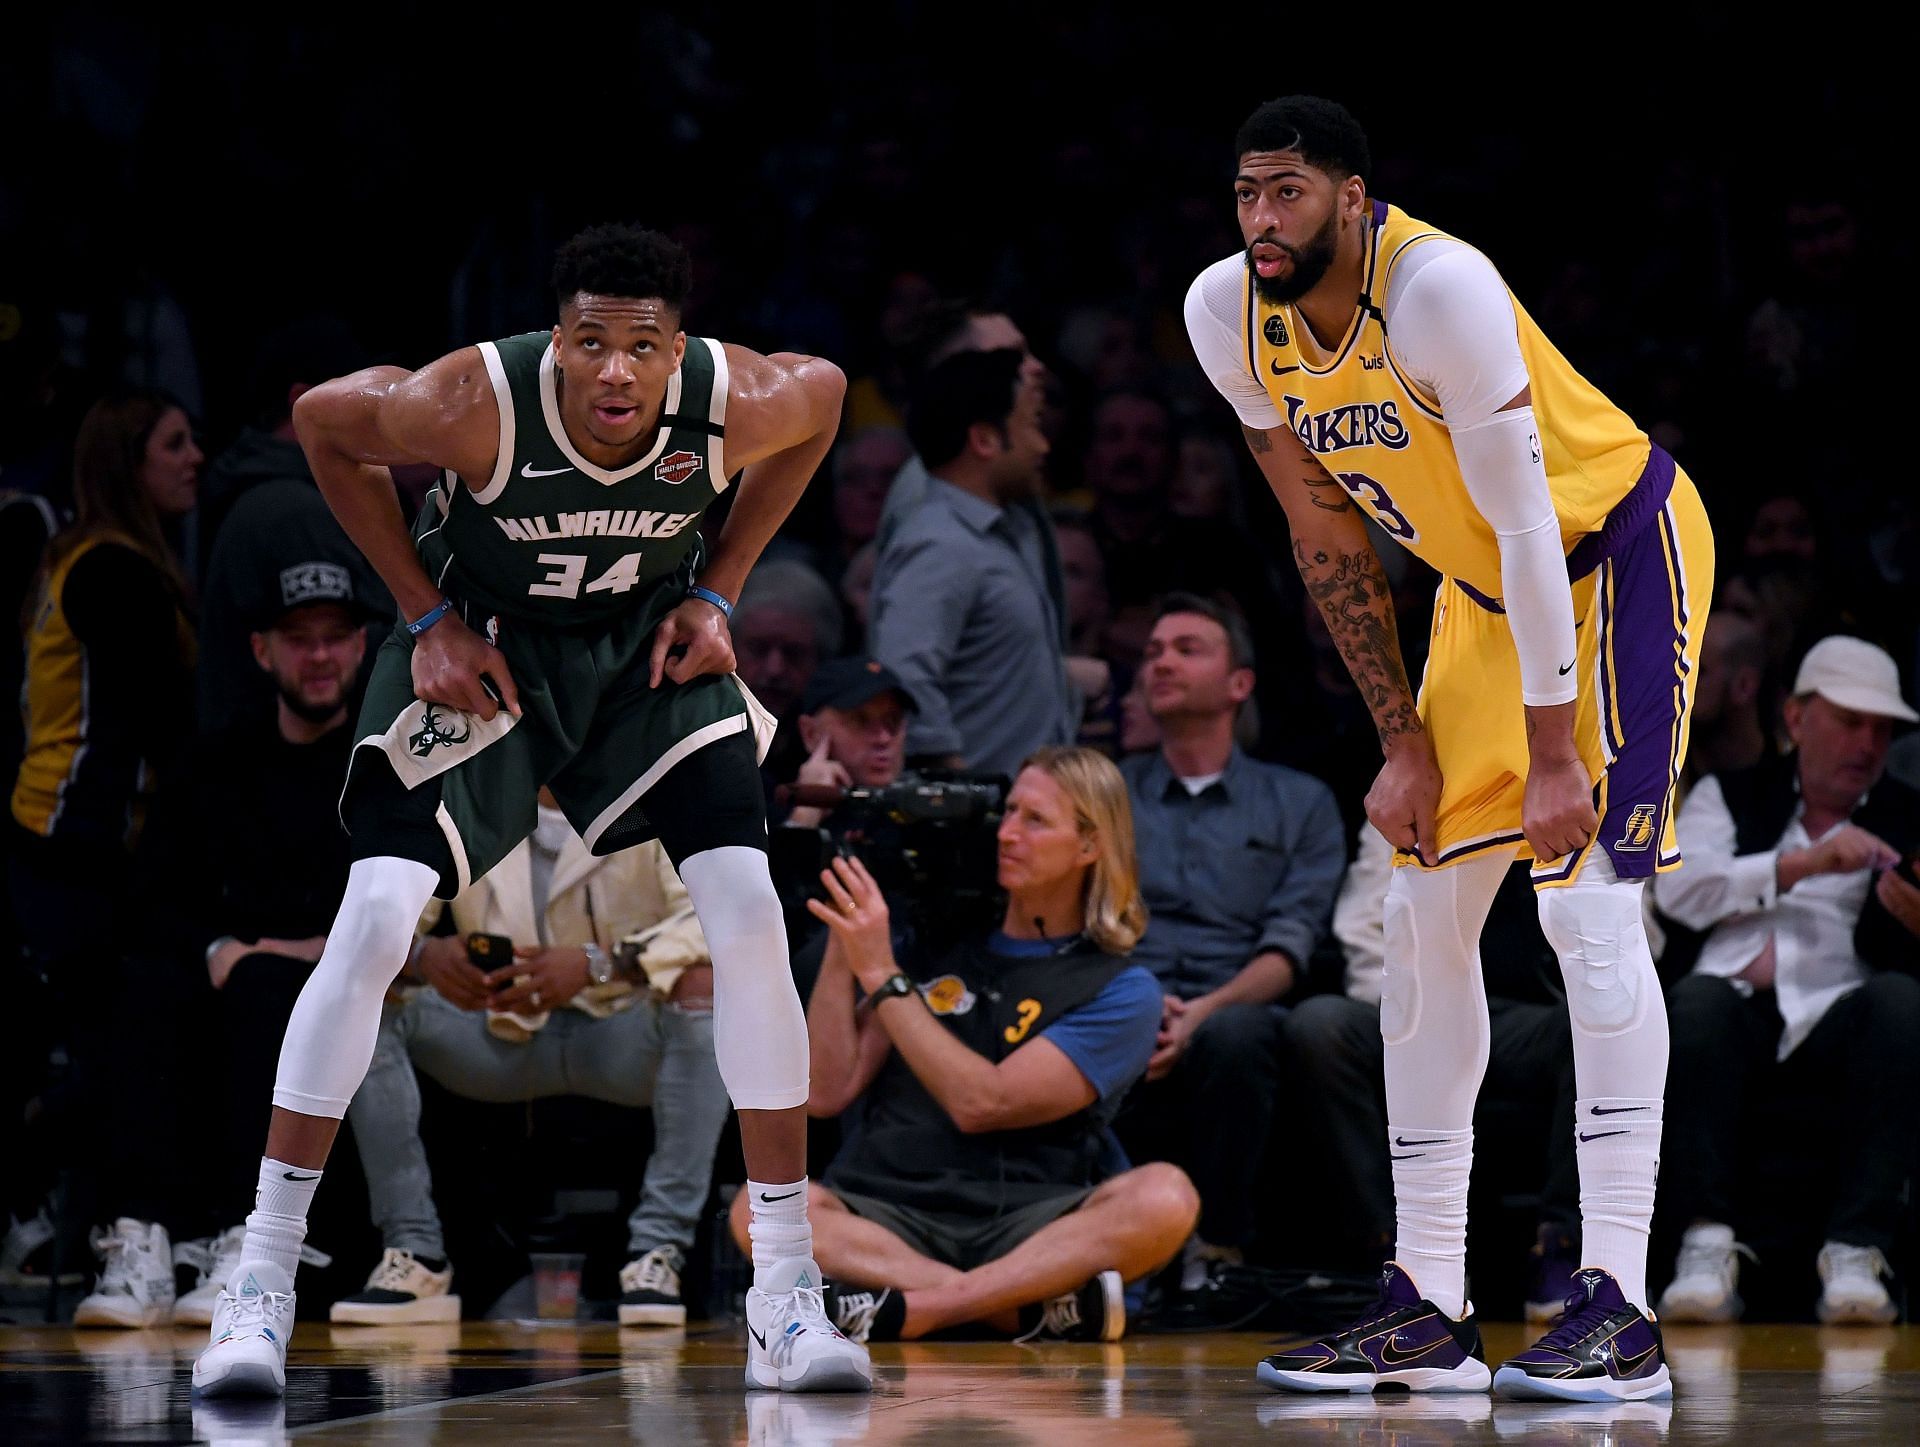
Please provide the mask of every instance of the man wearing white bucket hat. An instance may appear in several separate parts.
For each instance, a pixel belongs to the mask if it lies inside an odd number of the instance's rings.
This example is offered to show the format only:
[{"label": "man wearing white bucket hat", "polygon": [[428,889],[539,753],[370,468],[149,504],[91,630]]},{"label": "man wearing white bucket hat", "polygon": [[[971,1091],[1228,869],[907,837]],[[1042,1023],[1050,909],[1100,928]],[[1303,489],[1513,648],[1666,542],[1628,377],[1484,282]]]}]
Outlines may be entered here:
[{"label": "man wearing white bucket hat", "polygon": [[[1700,781],[1677,824],[1689,866],[1654,885],[1659,908],[1685,926],[1708,932],[1693,971],[1674,986],[1669,1003],[1672,1033],[1664,1208],[1687,1224],[1673,1279],[1658,1307],[1665,1321],[1727,1321],[1739,1316],[1742,1204],[1735,1197],[1743,1106],[1796,1097],[1820,1103],[1829,1147],[1831,1208],[1819,1257],[1819,1317],[1828,1322],[1890,1322],[1898,1312],[1885,1281],[1920,1138],[1907,1103],[1920,1088],[1920,885],[1914,866],[1920,838],[1920,793],[1883,774],[1894,729],[1920,720],[1901,693],[1897,665],[1885,651],[1859,638],[1832,635],[1808,651],[1784,711],[1794,753]],[[1782,1119],[1759,1137],[1793,1142],[1805,1129]],[[1817,1143],[1794,1141],[1803,1155]]]}]

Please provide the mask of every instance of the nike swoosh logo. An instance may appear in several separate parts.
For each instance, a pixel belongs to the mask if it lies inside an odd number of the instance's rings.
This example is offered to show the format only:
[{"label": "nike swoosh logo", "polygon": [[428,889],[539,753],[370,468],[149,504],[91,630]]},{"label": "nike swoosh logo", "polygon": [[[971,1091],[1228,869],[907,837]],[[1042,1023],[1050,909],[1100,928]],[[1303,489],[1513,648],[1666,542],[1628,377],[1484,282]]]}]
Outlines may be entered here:
[{"label": "nike swoosh logo", "polygon": [[1276,359],[1269,364],[1272,375],[1277,376],[1283,376],[1301,369],[1300,365],[1281,366]]},{"label": "nike swoosh logo", "polygon": [[1381,1345],[1381,1356],[1382,1364],[1388,1366],[1397,1366],[1416,1360],[1430,1353],[1442,1343],[1438,1339],[1410,1352],[1396,1350],[1396,1340],[1391,1337]]},{"label": "nike swoosh logo", "polygon": [[530,479],[563,474],[575,470],[572,466],[553,469],[534,469],[530,463],[523,465],[520,475]]},{"label": "nike swoosh logo", "polygon": [[766,1351],[766,1339],[764,1334],[757,1332],[749,1324],[748,1329],[749,1334],[753,1339],[762,1351]]},{"label": "nike swoosh logo", "polygon": [[283,1179],[292,1182],[304,1182],[319,1179],[319,1174],[303,1175],[290,1171],[283,1172]]},{"label": "nike swoosh logo", "polygon": [[1566,676],[1573,668],[1576,662],[1570,662],[1565,665],[1559,667],[1558,672],[1559,676]]},{"label": "nike swoosh logo", "polygon": [[1658,1349],[1658,1343],[1651,1345],[1635,1356],[1623,1359],[1616,1351],[1611,1354],[1610,1360],[1617,1376],[1628,1377],[1650,1358]]},{"label": "nike swoosh logo", "polygon": [[1624,1130],[1607,1131],[1590,1134],[1583,1131],[1579,1133],[1579,1140],[1583,1142],[1589,1142],[1604,1138],[1629,1134]]},{"label": "nike swoosh logo", "polygon": [[1404,1160],[1415,1159],[1424,1157],[1424,1152],[1411,1152],[1404,1154],[1390,1153],[1390,1159],[1395,1160]]},{"label": "nike swoosh logo", "polygon": [[1590,1107],[1590,1114],[1597,1116],[1602,1116],[1615,1114],[1647,1111],[1650,1107],[1619,1107],[1611,1108],[1596,1106]]},{"label": "nike swoosh logo", "polygon": [[770,1204],[794,1198],[802,1193],[796,1191],[777,1196],[772,1196],[762,1193],[760,1199],[763,1204]]},{"label": "nike swoosh logo", "polygon": [[1404,1148],[1445,1143],[1442,1139],[1431,1139],[1409,1140],[1404,1138],[1396,1137],[1395,1144],[1400,1147]]}]

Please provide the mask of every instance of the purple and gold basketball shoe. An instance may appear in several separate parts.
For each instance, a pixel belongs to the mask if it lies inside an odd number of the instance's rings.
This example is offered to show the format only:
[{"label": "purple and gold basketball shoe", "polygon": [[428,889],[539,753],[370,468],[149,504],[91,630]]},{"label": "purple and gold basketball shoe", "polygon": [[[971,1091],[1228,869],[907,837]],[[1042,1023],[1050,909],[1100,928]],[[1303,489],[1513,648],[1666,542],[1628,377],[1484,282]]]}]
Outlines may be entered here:
[{"label": "purple and gold basketball shoe", "polygon": [[1531,1349],[1505,1362],[1492,1379],[1496,1394],[1512,1398],[1587,1401],[1631,1401],[1669,1397],[1673,1390],[1659,1326],[1626,1300],[1612,1274],[1599,1268],[1584,1268],[1575,1273],[1564,1313],[1552,1330]]},{"label": "purple and gold basketball shoe", "polygon": [[1369,1392],[1378,1387],[1403,1387],[1413,1391],[1442,1392],[1486,1391],[1491,1380],[1473,1314],[1456,1321],[1421,1296],[1412,1278],[1396,1263],[1388,1262],[1383,1270],[1380,1301],[1353,1326],[1326,1337],[1284,1347],[1258,1364],[1257,1379],[1277,1390],[1303,1392]]}]

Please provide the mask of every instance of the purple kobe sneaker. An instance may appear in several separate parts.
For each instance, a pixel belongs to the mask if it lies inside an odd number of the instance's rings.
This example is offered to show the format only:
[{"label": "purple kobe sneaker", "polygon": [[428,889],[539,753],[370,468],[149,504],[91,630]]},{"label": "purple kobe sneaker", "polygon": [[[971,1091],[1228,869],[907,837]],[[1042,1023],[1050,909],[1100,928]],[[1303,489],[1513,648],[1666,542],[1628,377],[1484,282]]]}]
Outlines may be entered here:
[{"label": "purple kobe sneaker", "polygon": [[1278,1390],[1302,1392],[1369,1392],[1378,1387],[1402,1387],[1413,1391],[1446,1392],[1486,1391],[1491,1381],[1473,1314],[1456,1321],[1421,1296],[1414,1282],[1397,1263],[1390,1262],[1383,1268],[1380,1301],[1353,1326],[1324,1338],[1291,1344],[1262,1360],[1257,1370],[1258,1380]]},{"label": "purple kobe sneaker", "polygon": [[1672,1396],[1672,1382],[1665,1361],[1659,1326],[1626,1301],[1611,1273],[1595,1268],[1585,1268],[1576,1273],[1560,1321],[1533,1348],[1505,1362],[1492,1379],[1496,1394],[1514,1398],[1585,1401],[1640,1400]]}]

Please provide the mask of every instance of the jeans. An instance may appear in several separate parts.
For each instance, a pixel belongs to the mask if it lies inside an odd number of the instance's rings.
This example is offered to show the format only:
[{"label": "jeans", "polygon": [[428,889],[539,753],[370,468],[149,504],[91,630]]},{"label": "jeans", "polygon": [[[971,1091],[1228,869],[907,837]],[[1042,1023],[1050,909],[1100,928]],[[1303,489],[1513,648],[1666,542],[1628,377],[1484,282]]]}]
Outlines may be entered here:
[{"label": "jeans", "polygon": [[656,1143],[645,1170],[640,1198],[629,1220],[629,1246],[636,1255],[668,1243],[690,1253],[730,1105],[714,1056],[712,1010],[644,999],[602,1021],[568,1007],[552,1011],[544,1027],[523,1045],[499,1040],[487,1032],[483,1013],[461,1011],[432,989],[420,989],[402,1004],[386,1004],[370,1072],[352,1101],[349,1114],[369,1187],[371,1213],[386,1246],[440,1259],[446,1254],[419,1127],[421,1104],[415,1065],[456,1095],[495,1104],[578,1094],[626,1107],[653,1107]]}]

